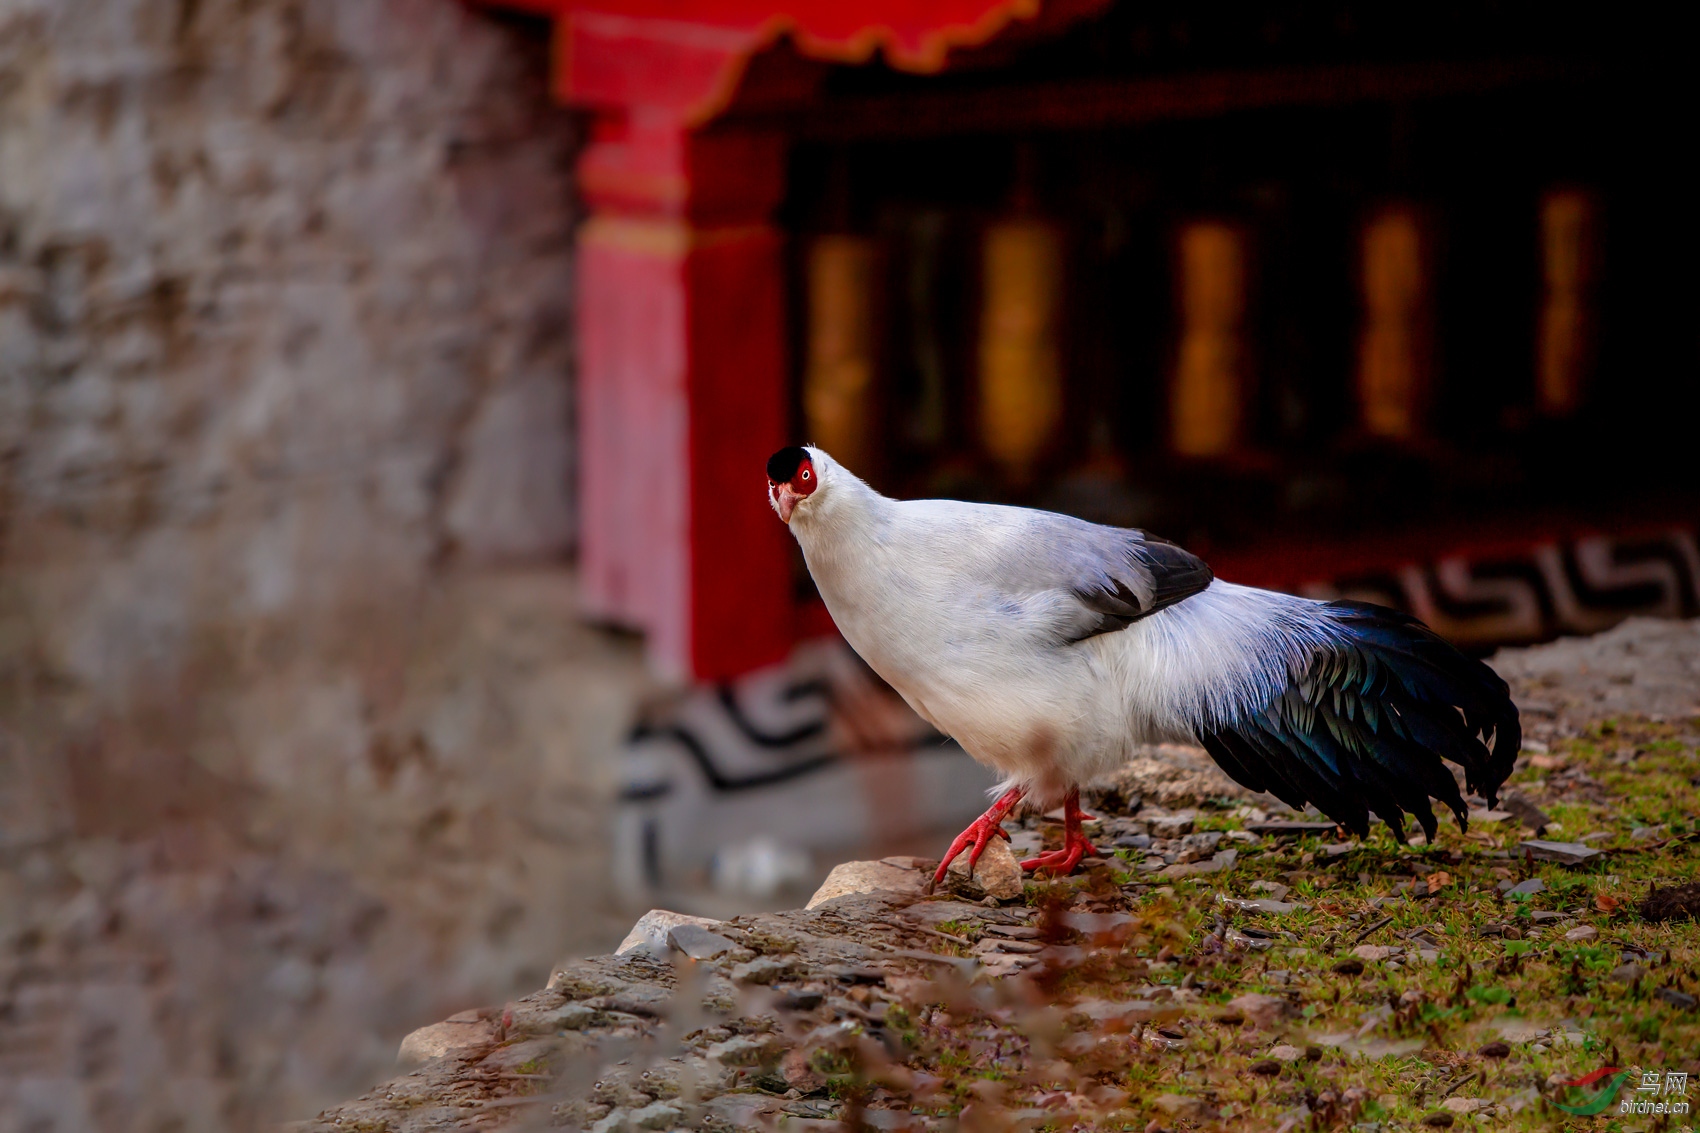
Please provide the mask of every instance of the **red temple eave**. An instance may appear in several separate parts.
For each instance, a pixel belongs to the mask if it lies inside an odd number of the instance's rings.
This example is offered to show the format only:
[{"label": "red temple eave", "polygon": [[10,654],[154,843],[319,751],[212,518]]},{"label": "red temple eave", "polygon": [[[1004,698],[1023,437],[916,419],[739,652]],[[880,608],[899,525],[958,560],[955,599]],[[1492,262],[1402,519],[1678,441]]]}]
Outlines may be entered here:
[{"label": "red temple eave", "polygon": [[668,114],[690,128],[707,122],[727,106],[751,56],[786,35],[805,57],[837,62],[863,62],[880,50],[893,68],[924,73],[942,69],[952,49],[984,43],[1014,21],[1039,16],[1041,0],[874,0],[856,4],[827,0],[779,5],[751,0],[629,0],[586,4],[572,0],[484,0],[494,6],[517,8],[553,17],[556,22],[556,94],[573,106],[642,108]]}]

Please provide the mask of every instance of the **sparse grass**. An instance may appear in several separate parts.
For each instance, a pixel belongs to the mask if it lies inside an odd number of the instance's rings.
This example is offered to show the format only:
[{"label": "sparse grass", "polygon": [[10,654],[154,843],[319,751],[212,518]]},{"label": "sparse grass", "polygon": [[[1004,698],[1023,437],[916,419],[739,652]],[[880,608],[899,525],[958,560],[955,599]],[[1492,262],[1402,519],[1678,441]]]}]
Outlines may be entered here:
[{"label": "sparse grass", "polygon": [[[1491,1104],[1493,1128],[1679,1130],[1695,1119],[1637,1116],[1574,1117],[1552,1107],[1552,1077],[1574,1077],[1608,1066],[1693,1075],[1687,1101],[1700,1108],[1700,1012],[1659,998],[1661,988],[1700,996],[1700,924],[1642,922],[1635,908],[1651,886],[1696,881],[1700,833],[1700,767],[1692,725],[1608,719],[1538,760],[1524,759],[1510,785],[1534,797],[1560,827],[1546,837],[1567,842],[1598,831],[1603,856],[1580,868],[1533,861],[1514,852],[1528,832],[1509,826],[1463,832],[1447,820],[1433,845],[1401,847],[1380,827],[1356,850],[1330,858],[1323,838],[1245,848],[1230,872],[1152,885],[1111,865],[1080,877],[1029,881],[1025,895],[1034,906],[1130,913],[1129,923],[1085,949],[1074,967],[1038,973],[1036,999],[1016,1003],[1007,992],[901,1007],[906,1067],[939,1078],[942,1091],[921,1109],[944,1114],[973,1099],[972,1083],[997,1075],[1004,1109],[1054,1109],[1069,1115],[1057,1128],[1327,1129],[1377,1122],[1383,1129],[1422,1128],[1424,1116],[1449,1111],[1459,1128],[1483,1118],[1440,1108],[1448,1097]],[[1086,1001],[1138,999],[1167,1010],[1131,1028],[1061,1026],[1057,1012]],[[1278,916],[1230,910],[1220,897],[1259,898],[1258,881],[1278,882],[1309,907]],[[1250,993],[1279,999],[1268,1020],[1236,1000]],[[1545,883],[1540,893],[1507,897],[1498,885],[1532,879]],[[1198,821],[1201,829],[1236,829],[1239,821],[1217,812]],[[974,925],[945,921],[940,931],[972,940]],[[1361,974],[1334,971],[1362,945]],[[1280,1047],[1274,1054],[1279,1070],[1261,1076],[1250,1069]],[[1165,1094],[1197,1099],[1206,1109],[1160,1100]],[[1669,831],[1632,840],[1633,828],[1662,826]],[[1565,940],[1574,928],[1594,928],[1593,940]],[[1402,961],[1373,951],[1378,946],[1408,949]]]}]

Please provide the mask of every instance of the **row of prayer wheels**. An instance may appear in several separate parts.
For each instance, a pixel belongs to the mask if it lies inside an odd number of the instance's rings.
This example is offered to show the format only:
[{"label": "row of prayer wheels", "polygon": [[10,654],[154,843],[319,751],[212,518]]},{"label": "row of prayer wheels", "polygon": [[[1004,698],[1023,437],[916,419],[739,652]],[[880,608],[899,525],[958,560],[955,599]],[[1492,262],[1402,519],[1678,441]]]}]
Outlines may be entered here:
[{"label": "row of prayer wheels", "polygon": [[[1050,221],[1019,216],[990,224],[982,232],[976,387],[976,435],[980,449],[1012,483],[1028,482],[1055,442],[1064,417],[1064,233]],[[1167,382],[1168,448],[1179,456],[1218,459],[1247,445],[1251,402],[1248,331],[1250,232],[1232,221],[1202,217],[1177,228],[1174,249],[1177,328]],[[1427,432],[1434,388],[1434,295],[1430,227],[1422,208],[1391,202],[1366,216],[1357,239],[1359,312],[1353,381],[1358,428],[1365,435],[1393,442],[1415,442]],[[882,435],[875,408],[881,275],[875,242],[861,235],[834,234],[815,237],[807,250],[807,334],[802,401],[809,437],[856,468],[873,467]],[[1591,353],[1597,204],[1591,193],[1567,188],[1548,191],[1538,203],[1542,291],[1533,347],[1535,407],[1548,416],[1572,415],[1583,403]]]}]

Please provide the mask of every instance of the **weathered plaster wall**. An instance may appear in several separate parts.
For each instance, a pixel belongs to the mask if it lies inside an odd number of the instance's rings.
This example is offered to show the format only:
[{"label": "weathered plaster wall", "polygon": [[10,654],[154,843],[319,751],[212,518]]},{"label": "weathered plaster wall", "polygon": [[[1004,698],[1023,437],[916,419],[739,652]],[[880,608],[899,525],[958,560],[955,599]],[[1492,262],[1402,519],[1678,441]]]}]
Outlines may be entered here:
[{"label": "weathered plaster wall", "polygon": [[18,1042],[0,1042],[0,1111],[56,1113],[63,1128],[168,1122],[222,1130],[305,1110],[386,1063],[405,1029],[446,1009],[527,987],[562,955],[616,940],[624,923],[607,915],[602,841],[613,744],[644,682],[635,648],[579,625],[568,563],[573,537],[570,351],[573,120],[548,100],[546,34],[448,0],[0,0],[0,997]]},{"label": "weathered plaster wall", "polygon": [[449,0],[38,0],[9,0],[0,23],[0,385],[8,575],[42,611],[45,658],[71,680],[120,689],[187,657],[200,625],[261,621],[390,597],[428,578],[445,557],[529,557],[566,551],[572,532],[567,406],[571,125],[545,98],[542,46]]}]

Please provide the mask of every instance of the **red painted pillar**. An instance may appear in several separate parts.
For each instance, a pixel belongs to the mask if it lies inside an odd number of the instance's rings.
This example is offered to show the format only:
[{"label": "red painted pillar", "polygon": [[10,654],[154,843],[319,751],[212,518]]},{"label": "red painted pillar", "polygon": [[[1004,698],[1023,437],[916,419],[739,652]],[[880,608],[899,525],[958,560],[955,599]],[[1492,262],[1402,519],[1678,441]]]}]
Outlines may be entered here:
[{"label": "red painted pillar", "polygon": [[653,667],[666,677],[708,679],[730,676],[782,658],[794,641],[789,536],[767,505],[763,467],[770,452],[789,442],[783,238],[770,219],[784,191],[784,140],[768,135],[688,130],[681,114],[630,106],[601,116],[579,164],[580,186],[592,213],[580,232],[578,261],[579,419],[583,502],[581,556],[585,605],[592,615],[646,632]]}]

